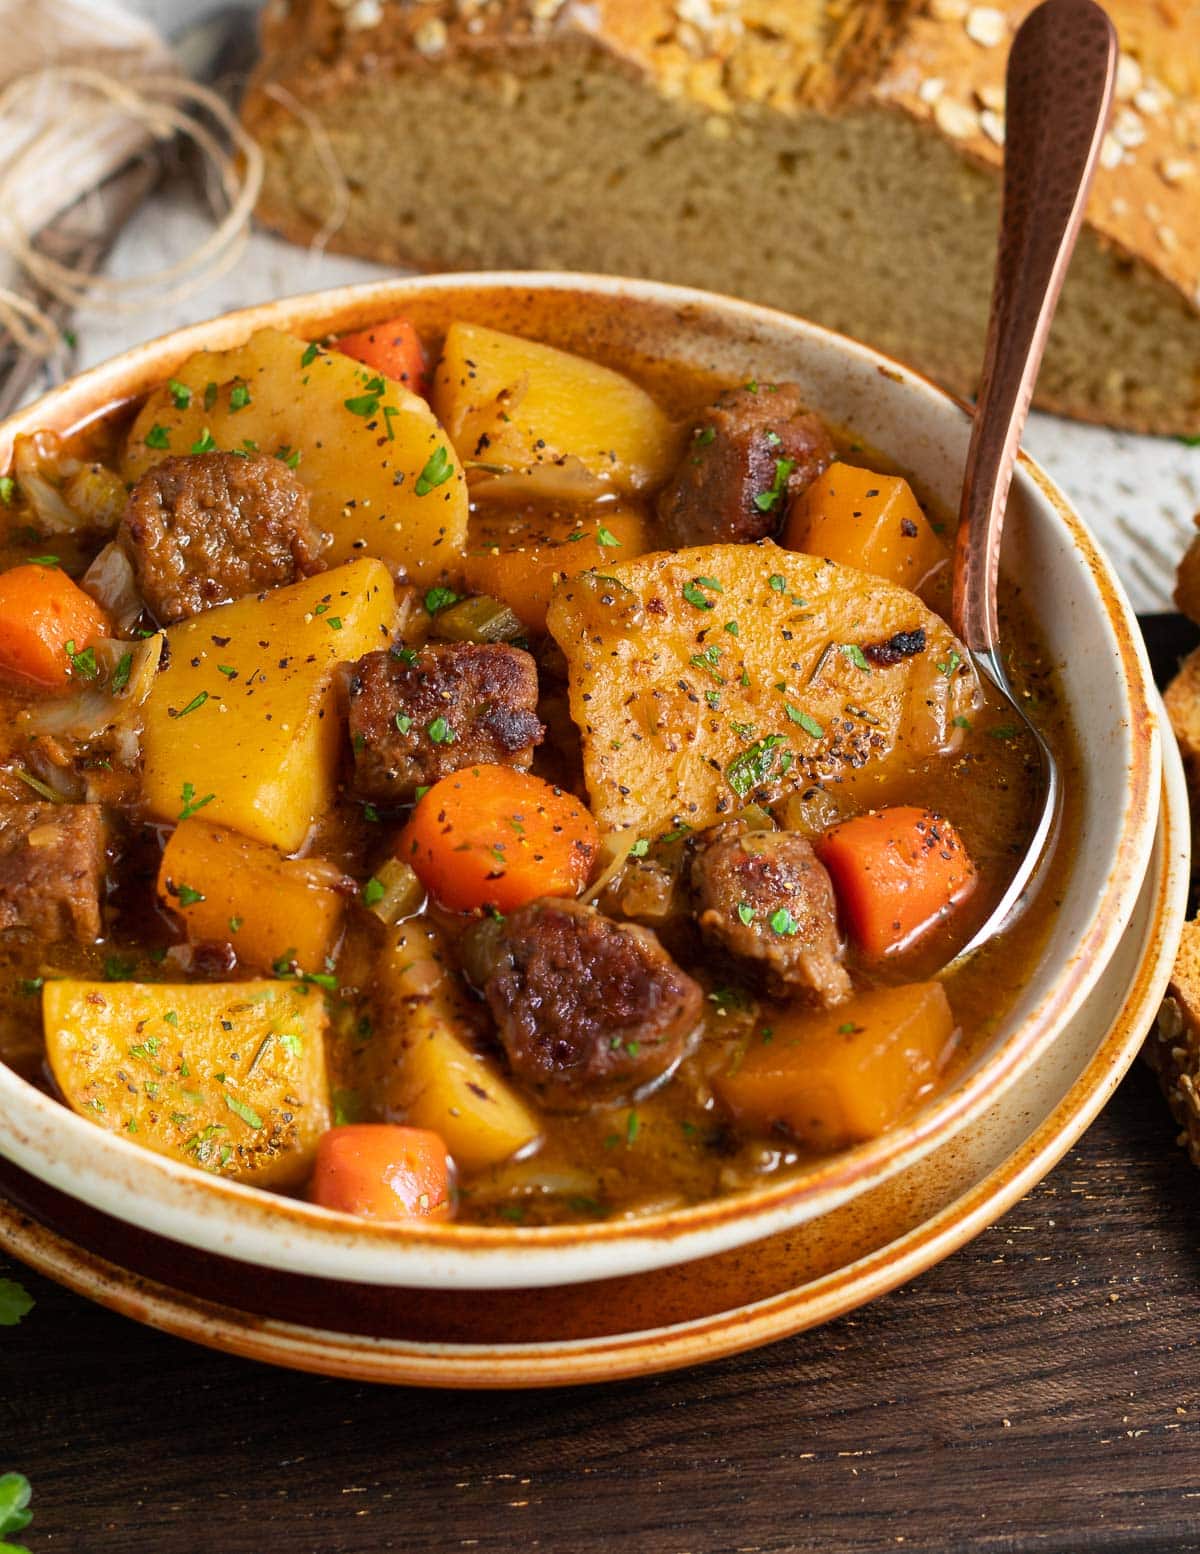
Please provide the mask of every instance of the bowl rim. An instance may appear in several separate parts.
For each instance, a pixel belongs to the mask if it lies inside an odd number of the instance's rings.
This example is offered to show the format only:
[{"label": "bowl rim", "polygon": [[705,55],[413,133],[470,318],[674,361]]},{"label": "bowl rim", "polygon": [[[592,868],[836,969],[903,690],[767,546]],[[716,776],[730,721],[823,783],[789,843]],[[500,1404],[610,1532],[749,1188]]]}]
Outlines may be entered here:
[{"label": "bowl rim", "polygon": [[270,1364],[350,1380],[459,1389],[530,1388],[608,1382],[656,1374],[737,1354],[820,1326],[908,1282],[976,1237],[1046,1176],[1097,1117],[1134,1061],[1169,980],[1180,926],[1186,917],[1191,843],[1186,786],[1178,750],[1164,746],[1163,797],[1155,853],[1144,885],[1155,892],[1142,932],[1140,958],[1105,1031],[1067,1089],[1014,1152],[901,1237],[872,1246],[835,1269],[773,1294],[659,1325],[631,1324],[627,1330],[597,1337],[524,1337],[476,1344],[346,1331],[248,1311],[173,1287],[75,1243],[65,1231],[0,1200],[0,1239],[38,1271],[116,1312],[193,1342]]},{"label": "bowl rim", "polygon": [[[867,1143],[742,1192],[634,1219],[547,1227],[374,1224],[202,1172],[96,1127],[0,1064],[0,1150],[34,1175],[95,1206],[173,1238],[248,1262],[287,1269],[301,1259],[308,1272],[381,1284],[529,1287],[631,1273],[746,1243],[830,1207],[882,1175],[894,1175],[987,1109],[990,1099],[1033,1063],[1083,1001],[1125,927],[1153,848],[1161,788],[1161,746],[1148,659],[1123,589],[1086,527],[1045,472],[1022,452],[1013,478],[1049,506],[1067,534],[1069,550],[1109,624],[1115,673],[1123,686],[1131,755],[1116,861],[1072,954],[1037,1004],[975,1069],[896,1128]],[[968,419],[970,408],[914,369],[843,335],[773,309],[696,289],[628,278],[571,272],[496,271],[395,278],[317,291],[245,308],[175,330],[99,364],[22,409],[0,426],[0,466],[8,463],[14,436],[47,425],[77,429],[164,379],[193,350],[226,348],[263,326],[321,333],[331,319],[356,318],[360,327],[411,295],[482,291],[571,292],[718,316],[743,339],[757,328],[817,343],[896,384],[938,402],[938,413]],[[138,1191],[132,1196],[122,1180],[122,1163],[138,1175]]]}]

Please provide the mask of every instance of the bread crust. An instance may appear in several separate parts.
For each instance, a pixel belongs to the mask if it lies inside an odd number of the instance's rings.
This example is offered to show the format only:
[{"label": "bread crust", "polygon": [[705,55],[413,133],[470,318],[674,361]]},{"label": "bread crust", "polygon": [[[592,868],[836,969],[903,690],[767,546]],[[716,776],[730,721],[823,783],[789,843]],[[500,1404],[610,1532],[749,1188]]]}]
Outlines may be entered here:
[{"label": "bread crust", "polygon": [[[434,243],[418,251],[419,237],[351,228],[328,235],[302,204],[271,151],[295,131],[295,113],[336,116],[339,99],[363,85],[442,77],[449,91],[471,92],[480,83],[517,101],[522,77],[549,68],[615,71],[686,115],[695,115],[715,134],[750,134],[772,122],[866,111],[900,116],[945,145],[994,185],[1002,162],[1004,67],[1010,38],[1034,0],[979,7],[962,0],[289,0],[271,0],[263,16],[263,57],[245,99],[244,122],[267,150],[268,176],[258,211],[263,221],[297,244],[328,237],[329,246],[388,264],[425,269],[453,268]],[[1173,0],[1169,7],[1138,0],[1107,0],[1148,65],[1124,54],[1118,84],[1119,101],[1088,211],[1088,234],[1117,264],[1131,267],[1161,313],[1176,308],[1181,320],[1200,321],[1200,15],[1197,0]],[[1072,416],[1141,431],[1191,431],[1200,415],[1200,363],[1194,385],[1146,404],[1134,396],[1091,399],[1067,381],[1057,393],[1044,382],[1039,404]],[[965,352],[960,374],[943,364],[937,374],[960,393],[972,392],[975,366]],[[485,246],[469,268],[489,263]],[[1172,85],[1151,71],[1168,67]]]}]

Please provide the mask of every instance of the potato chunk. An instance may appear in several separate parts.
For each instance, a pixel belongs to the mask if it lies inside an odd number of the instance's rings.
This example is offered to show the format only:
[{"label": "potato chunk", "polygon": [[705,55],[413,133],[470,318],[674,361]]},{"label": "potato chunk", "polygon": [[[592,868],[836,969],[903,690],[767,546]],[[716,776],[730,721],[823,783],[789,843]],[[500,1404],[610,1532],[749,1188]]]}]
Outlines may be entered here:
[{"label": "potato chunk", "polygon": [[229,351],[197,354],[181,364],[169,384],[150,393],[130,431],[123,472],[133,481],[162,458],[215,449],[278,455],[294,463],[296,475],[309,490],[311,521],[333,537],[324,559],[336,564],[364,554],[379,557],[421,583],[436,581],[456,562],[465,541],[468,511],[466,486],[451,444],[425,401],[340,352],[320,350],[291,334],[269,329],[255,332],[245,344]]},{"label": "potato chunk", "polygon": [[344,904],[342,872],[320,858],[286,859],[272,848],[196,816],[180,823],[165,846],[158,876],[159,901],[179,915],[192,943],[231,943],[241,964],[269,971],[280,961],[312,972],[321,970],[339,935]]},{"label": "potato chunk", "polygon": [[412,919],[395,930],[388,947],[375,963],[381,1027],[363,1053],[363,1087],[378,1098],[387,1120],[404,1121],[440,1134],[461,1170],[470,1172],[498,1163],[535,1141],[540,1130],[535,1118],[492,1063],[472,1049],[471,1036],[477,1017],[453,971],[446,966],[435,929],[421,919]]},{"label": "potato chunk", "polygon": [[698,830],[747,803],[769,803],[800,787],[820,782],[867,787],[874,800],[887,776],[958,744],[962,731],[956,720],[975,710],[981,695],[974,669],[946,624],[905,589],[822,559],[789,552],[765,541],[654,554],[560,583],[549,608],[547,626],[568,659],[571,714],[582,732],[585,775],[593,811],[603,830],[634,828],[648,836],[683,824]]},{"label": "potato chunk", "polygon": [[943,1066],[956,1025],[942,983],[931,982],[872,990],[821,1014],[806,1013],[794,1006],[772,1014],[769,1041],[756,1032],[728,1070],[714,1081],[715,1092],[739,1122],[768,1134],[781,1128],[805,1146],[826,1153],[873,1138],[887,1129],[933,1084]]},{"label": "potato chunk", "polygon": [[525,470],[572,456],[601,481],[627,493],[659,485],[671,471],[679,441],[675,426],[644,390],[620,373],[582,357],[542,344],[481,326],[456,321],[448,330],[431,400],[461,459]]},{"label": "potato chunk", "polygon": [[290,853],[301,847],[313,823],[332,798],[341,742],[341,722],[335,707],[331,681],[336,664],[354,659],[389,642],[396,613],[393,584],[384,565],[365,559],[274,591],[213,609],[167,630],[169,656],[145,705],[143,794],[151,815],[163,821],[183,820],[203,809],[205,819]]},{"label": "potato chunk", "polygon": [[121,1133],[157,1153],[263,1187],[286,1188],[300,1184],[309,1174],[318,1138],[331,1125],[324,1043],[326,1019],[323,997],[306,983],[265,981],[185,985],[47,980],[42,993],[46,1047],[54,1077],[71,1108],[112,1133]]}]

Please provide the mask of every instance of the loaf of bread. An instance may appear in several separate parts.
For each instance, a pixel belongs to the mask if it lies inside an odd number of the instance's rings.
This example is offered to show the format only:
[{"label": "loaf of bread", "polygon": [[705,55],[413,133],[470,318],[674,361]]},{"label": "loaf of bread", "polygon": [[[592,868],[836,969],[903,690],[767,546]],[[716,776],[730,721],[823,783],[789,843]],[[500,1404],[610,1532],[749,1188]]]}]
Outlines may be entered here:
[{"label": "loaf of bread", "polygon": [[[245,100],[245,122],[267,153],[261,219],[299,243],[315,239],[389,263],[430,268],[565,268],[646,276],[705,287],[779,306],[865,340],[916,365],[964,395],[973,391],[980,358],[997,224],[1007,46],[1032,0],[980,6],[964,0],[268,0],[262,60]],[[1200,424],[1200,0],[1108,0],[1123,40],[1116,115],[1040,382],[1040,403],[1070,415],[1140,430],[1195,434]]]}]

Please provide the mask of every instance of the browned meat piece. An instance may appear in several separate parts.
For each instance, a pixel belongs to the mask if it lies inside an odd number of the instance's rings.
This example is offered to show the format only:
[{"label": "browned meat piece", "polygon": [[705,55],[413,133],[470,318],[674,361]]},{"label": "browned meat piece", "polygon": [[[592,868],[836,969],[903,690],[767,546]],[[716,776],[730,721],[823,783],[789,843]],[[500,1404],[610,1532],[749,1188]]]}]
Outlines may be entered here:
[{"label": "browned meat piece", "polygon": [[86,944],[98,939],[102,929],[100,904],[106,864],[106,834],[100,805],[0,802],[0,930],[23,929],[48,944],[72,938]]},{"label": "browned meat piece", "polygon": [[632,924],[618,924],[576,901],[543,897],[509,915],[495,939],[492,968],[482,987],[514,1074],[535,1091],[544,1106],[557,1111],[586,1110],[591,1104],[621,1100],[670,1071],[682,1054],[685,1039],[700,1021],[704,998],[700,987],[674,963],[651,931]]},{"label": "browned meat piece", "polygon": [[829,434],[817,416],[805,410],[799,386],[785,383],[777,385],[759,384],[725,392],[695,426],[675,474],[659,496],[658,511],[668,540],[678,547],[753,540],[775,535],[781,527],[789,504],[836,456]]},{"label": "browned meat piece", "polygon": [[348,682],[349,726],[355,762],[354,789],[360,797],[391,805],[411,800],[418,786],[430,784],[465,766],[488,763],[527,769],[545,731],[537,716],[538,686],[536,664],[528,652],[503,644],[448,643],[428,645],[419,649],[396,648],[368,653],[354,666]]},{"label": "browned meat piece", "polygon": [[788,997],[806,991],[827,1008],[841,1002],[851,991],[850,979],[842,963],[834,894],[828,874],[803,835],[786,831],[750,831],[735,822],[715,829],[701,844],[693,860],[692,881],[697,900],[699,926],[707,938],[729,953],[760,968],[771,990]]},{"label": "browned meat piece", "polygon": [[132,562],[145,603],[159,622],[169,624],[258,591],[293,582],[323,569],[319,556],[325,537],[310,523],[308,493],[287,465],[275,457],[214,452],[165,459],[148,471],[132,489],[118,536]]}]

